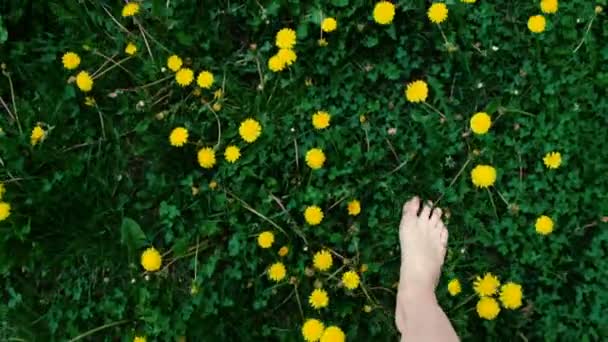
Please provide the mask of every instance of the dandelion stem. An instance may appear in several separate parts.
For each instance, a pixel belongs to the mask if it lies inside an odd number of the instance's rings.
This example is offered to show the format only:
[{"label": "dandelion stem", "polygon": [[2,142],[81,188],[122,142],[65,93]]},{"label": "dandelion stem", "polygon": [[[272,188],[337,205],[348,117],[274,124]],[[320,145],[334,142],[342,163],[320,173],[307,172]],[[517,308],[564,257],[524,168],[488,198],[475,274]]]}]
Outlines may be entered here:
[{"label": "dandelion stem", "polygon": [[[19,118],[15,99],[14,89],[12,81],[12,79],[9,72],[3,71],[3,73],[7,78],[9,82],[10,91],[11,93],[11,97],[13,109],[14,118],[17,123],[18,129],[21,135],[23,133]],[[3,105],[8,109],[8,108],[4,102],[3,100]],[[9,113],[10,115],[10,110]]]},{"label": "dandelion stem", "polygon": [[328,276],[326,280],[328,281],[335,277],[340,271],[346,267],[346,265],[342,265],[340,268],[330,275]]},{"label": "dandelion stem", "polygon": [[345,196],[343,197],[337,201],[332,204],[328,209],[328,211],[332,210],[332,209],[347,198],[349,196]]},{"label": "dandelion stem", "polygon": [[379,286],[375,286],[377,287],[370,287],[369,289],[370,291],[375,290],[382,290],[391,293],[393,295],[397,294],[392,290],[388,288]]},{"label": "dandelion stem", "polygon": [[198,259],[199,241],[199,237],[197,235],[197,242],[195,254],[194,265],[194,281],[196,281],[197,277],[197,273]]},{"label": "dandelion stem", "polygon": [[171,51],[156,39],[151,35],[148,32],[143,26],[140,26],[140,29],[155,43],[168,53],[171,53]]},{"label": "dandelion stem", "polygon": [[[173,259],[164,266],[163,267],[161,271],[163,271],[167,269],[174,263],[183,258],[185,258],[194,255],[198,252],[198,248],[194,251],[190,251],[190,248],[188,253],[174,257]],[[201,246],[203,243],[199,244],[201,245],[197,245],[197,247]],[[208,247],[208,244],[204,246],[205,248]],[[207,242],[209,241],[204,241],[204,243]]]},{"label": "dandelion stem", "polygon": [[297,138],[295,136],[293,140],[294,142],[295,153],[296,171],[300,172],[299,171],[299,154],[297,142]]},{"label": "dandelion stem", "polygon": [[[228,190],[224,189],[225,193],[229,196],[235,199],[240,203],[242,207],[271,224],[280,231],[286,236],[289,237],[285,230],[272,220],[266,216],[260,213],[253,208],[247,203],[234,194]],[[304,235],[299,231],[294,229],[294,231],[303,241],[307,245],[309,245]]]},{"label": "dandelion stem", "polygon": [[363,128],[365,134],[366,146],[366,152],[369,152],[370,150],[370,143],[368,131],[366,128]]},{"label": "dandelion stem", "polygon": [[[398,162],[400,162],[400,159],[395,150],[392,144],[388,138],[385,138],[386,141],[390,149],[397,161]],[[366,141],[367,139],[367,131],[366,133]],[[369,147],[368,149],[369,152]],[[369,142],[368,145],[369,146]]]},{"label": "dandelion stem", "polygon": [[262,90],[263,90],[265,86],[264,83],[263,74],[262,74],[260,62],[258,56],[256,56],[255,59],[257,67],[258,74],[260,79],[260,85]]},{"label": "dandelion stem", "polygon": [[[109,67],[105,70],[101,72],[94,76],[93,75],[93,79],[96,79],[102,76],[109,71],[115,68],[115,67],[119,67],[125,71],[130,74],[130,72],[125,68],[120,65],[133,57],[132,56],[128,56],[117,62],[115,62],[112,60],[113,65]],[[95,54],[102,55],[98,53],[97,53]]]},{"label": "dandelion stem", "polygon": [[452,44],[448,42],[447,38],[444,33],[442,29],[440,24],[437,24],[437,25],[444,40],[446,47],[447,49]]},{"label": "dandelion stem", "polygon": [[105,127],[104,123],[103,116],[98,106],[96,106],[97,111],[100,122],[102,132],[102,136],[103,140],[106,140]]},{"label": "dandelion stem", "polygon": [[531,113],[524,111],[516,109],[513,109],[501,107],[499,110],[500,111],[502,111],[506,113],[508,112],[517,113],[533,117],[535,117],[535,115]]},{"label": "dandelion stem", "polygon": [[174,77],[173,75],[169,75],[169,76],[163,78],[146,84],[132,88],[127,88],[121,89],[119,90],[126,91],[136,91],[140,89],[144,89],[151,86],[161,83],[170,79]]},{"label": "dandelion stem", "polygon": [[298,305],[299,311],[301,315],[302,319],[303,320],[304,320],[304,316],[302,307],[297,287],[297,284],[294,284],[294,288]]},{"label": "dandelion stem", "polygon": [[217,142],[214,148],[214,149],[218,149],[220,145],[221,141],[221,123],[218,115],[217,114],[209,104],[210,103],[206,103],[207,108],[211,111],[214,116],[216,120],[218,133]]},{"label": "dandelion stem", "polygon": [[327,249],[333,254],[339,258],[340,258],[343,262],[346,258],[338,253],[334,250],[330,248]]},{"label": "dandelion stem", "polygon": [[508,208],[511,205],[508,202],[499,190],[497,189],[496,191],[499,196]]},{"label": "dandelion stem", "polygon": [[426,101],[422,102],[422,103],[435,112],[441,116],[441,118],[446,119],[445,115],[438,110],[436,108],[429,104]]},{"label": "dandelion stem", "polygon": [[15,117],[13,115],[11,111],[5,102],[0,95],[0,102],[3,106],[13,121],[15,121]]},{"label": "dandelion stem", "polygon": [[498,218],[498,215],[497,208],[493,199],[492,193],[490,192],[489,188],[486,188],[487,192],[489,195],[489,196],[492,206],[493,207],[496,218]]},{"label": "dandelion stem", "polygon": [[131,34],[129,30],[127,29],[118,21],[116,19],[110,12],[106,7],[106,6],[102,4],[103,5],[101,5],[104,10],[119,27],[128,34]]},{"label": "dandelion stem", "polygon": [[360,285],[365,295],[369,301],[375,305],[377,304],[375,300],[370,296],[363,282],[362,281]]},{"label": "dandelion stem", "polygon": [[92,77],[96,77],[94,76],[99,73],[108,63],[112,62],[117,55],[118,54],[115,54],[110,57],[105,59],[104,63],[92,74]]},{"label": "dandelion stem", "polygon": [[452,180],[446,189],[434,203],[435,207],[437,205],[444,196],[447,189],[451,188],[456,181],[461,175],[468,165],[472,160],[471,156],[470,155],[464,164],[453,179]]},{"label": "dandelion stem", "polygon": [[[278,305],[274,308],[273,309],[272,311],[276,311],[277,309],[283,305],[296,293],[295,288],[293,292],[292,290],[288,296],[287,296],[285,300],[284,300]],[[294,285],[295,287],[295,284]]]},{"label": "dandelion stem", "polygon": [[151,58],[153,63],[155,63],[155,60],[151,50],[150,46],[146,37],[146,35],[143,30],[141,23],[140,24],[138,20],[135,20],[136,23],[139,29],[142,36],[148,52]]},{"label": "dandelion stem", "polygon": [[67,342],[74,342],[82,339],[95,333],[105,329],[120,325],[125,324],[130,322],[130,320],[122,320],[103,325],[90,330],[79,335],[74,338],[71,339]]},{"label": "dandelion stem", "polygon": [[468,297],[462,302],[453,308],[450,309],[450,312],[454,312],[455,311],[462,306],[466,304],[476,297],[476,294],[474,294]]},{"label": "dandelion stem", "polygon": [[172,91],[170,91],[170,92],[164,95],[150,105],[152,107],[166,99],[172,95]]},{"label": "dandelion stem", "polygon": [[580,42],[575,48],[573,51],[573,55],[574,54],[578,51],[585,41],[590,30],[593,22],[595,19],[597,15],[596,13],[591,19],[582,38]]}]

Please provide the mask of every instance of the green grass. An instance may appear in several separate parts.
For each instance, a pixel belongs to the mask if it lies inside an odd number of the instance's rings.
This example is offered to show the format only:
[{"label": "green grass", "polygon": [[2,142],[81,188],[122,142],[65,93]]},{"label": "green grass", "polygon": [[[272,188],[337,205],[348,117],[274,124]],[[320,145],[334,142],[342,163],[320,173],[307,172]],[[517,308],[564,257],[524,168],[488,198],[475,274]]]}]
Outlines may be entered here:
[{"label": "green grass", "polygon": [[[137,17],[147,40],[134,20],[120,17],[122,5],[86,0],[77,2],[9,0],[0,4],[0,96],[17,121],[0,104],[0,174],[12,214],[0,224],[0,270],[4,289],[0,306],[0,337],[15,341],[116,340],[131,341],[136,334],[166,342],[185,335],[191,341],[299,340],[304,316],[342,327],[350,341],[394,341],[397,337],[393,315],[399,260],[397,228],[402,204],[415,193],[449,211],[450,244],[437,296],[463,340],[598,340],[608,332],[603,315],[608,309],[607,257],[608,167],[606,148],[608,60],[606,12],[595,14],[594,7],[607,1],[562,1],[556,14],[547,15],[547,31],[533,35],[525,25],[529,16],[541,13],[537,1],[479,1],[472,5],[448,0],[449,16],[440,29],[427,20],[427,1],[398,1],[394,23],[381,27],[371,19],[375,1],[145,1]],[[524,304],[519,310],[503,310],[494,321],[478,318],[472,280],[486,271],[523,286]],[[180,88],[165,68],[166,59],[175,52],[196,72],[207,68],[215,74],[215,85],[197,98],[194,86]],[[267,60],[277,51],[273,37],[283,26],[297,30],[296,64],[280,73],[268,71]],[[68,79],[82,69],[92,73],[110,58],[116,62],[125,58],[124,47],[130,40],[138,46],[137,54],[96,79],[91,93],[97,106],[85,106],[85,95]],[[430,85],[427,103],[445,115],[445,120],[426,105],[409,103],[404,96],[405,83],[422,78]],[[274,285],[264,273],[283,245],[289,246],[286,281]],[[310,274],[313,253],[327,247],[349,260],[345,265],[337,257],[330,272]],[[487,191],[473,187],[469,173],[479,163],[497,168],[497,183]],[[140,253],[151,245],[164,254],[162,271],[146,274],[139,263]],[[360,288],[349,293],[338,285],[342,271],[368,264]],[[237,133],[240,122],[251,116],[263,124],[262,136],[252,144],[246,144]],[[488,134],[477,137],[469,132],[469,118],[478,111],[489,112],[494,122]],[[330,295],[330,307],[317,312],[306,303],[316,283],[323,285]],[[323,169],[312,171],[303,160],[306,150],[320,146],[328,157]],[[318,47],[320,13],[337,18],[338,30],[324,35],[329,46]],[[197,164],[196,153],[202,146],[216,146],[217,165],[208,171]],[[171,147],[167,137],[177,125],[189,128],[189,144],[182,148]],[[325,220],[315,228],[304,223],[304,207],[315,204],[324,210]],[[330,128],[319,132],[311,126],[311,114],[322,109],[332,114]],[[544,214],[555,220],[555,231],[547,236],[538,235],[533,227],[537,217]],[[61,57],[68,50],[80,54],[81,66],[72,72],[62,68]],[[541,159],[549,151],[560,151],[563,161],[560,169],[548,170]],[[276,242],[269,251],[257,246],[256,235],[272,229]],[[46,139],[35,147],[30,145],[30,132],[39,121],[47,131]],[[242,157],[233,165],[223,159],[224,148],[232,143],[241,148]],[[454,277],[459,277],[464,289],[457,297],[448,296],[446,283]],[[352,197],[361,200],[362,212],[357,218],[347,215],[346,204]],[[214,90],[224,90],[217,122],[212,110]],[[456,50],[448,52],[441,31]]]}]

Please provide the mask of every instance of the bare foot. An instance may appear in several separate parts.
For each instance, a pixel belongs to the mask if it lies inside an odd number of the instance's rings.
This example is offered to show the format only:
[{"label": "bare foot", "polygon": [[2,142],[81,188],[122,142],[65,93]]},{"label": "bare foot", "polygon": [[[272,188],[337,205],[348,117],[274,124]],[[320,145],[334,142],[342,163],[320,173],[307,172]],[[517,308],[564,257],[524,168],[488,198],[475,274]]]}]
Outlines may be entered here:
[{"label": "bare foot", "polygon": [[448,231],[441,219],[442,211],[438,208],[432,209],[429,203],[423,206],[420,211],[420,200],[417,196],[404,205],[399,231],[401,250],[401,263],[399,287],[397,297],[396,322],[399,331],[403,333],[405,325],[405,318],[402,309],[407,301],[417,297],[428,297],[429,300],[436,301],[434,291],[438,282],[446,251],[448,236]]}]

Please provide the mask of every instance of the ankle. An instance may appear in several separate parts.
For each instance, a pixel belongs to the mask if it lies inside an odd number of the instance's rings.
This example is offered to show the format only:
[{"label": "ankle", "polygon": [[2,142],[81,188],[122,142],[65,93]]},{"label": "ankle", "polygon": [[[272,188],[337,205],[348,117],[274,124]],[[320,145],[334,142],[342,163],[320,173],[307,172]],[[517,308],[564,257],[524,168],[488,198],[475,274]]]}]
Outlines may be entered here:
[{"label": "ankle", "polygon": [[425,286],[411,282],[404,281],[404,282],[399,284],[399,291],[401,296],[403,300],[407,302],[426,303],[437,303],[435,292],[433,287]]}]

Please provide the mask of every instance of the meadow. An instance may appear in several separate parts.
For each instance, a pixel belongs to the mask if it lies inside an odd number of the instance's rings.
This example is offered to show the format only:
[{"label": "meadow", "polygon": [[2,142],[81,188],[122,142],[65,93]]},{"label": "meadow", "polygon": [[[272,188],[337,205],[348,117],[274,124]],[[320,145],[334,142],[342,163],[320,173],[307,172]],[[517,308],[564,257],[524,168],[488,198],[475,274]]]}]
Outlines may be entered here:
[{"label": "meadow", "polygon": [[403,203],[415,194],[443,210],[451,239],[436,296],[463,341],[598,341],[608,336],[608,65],[607,0],[434,0],[307,0],[222,0],[62,1],[4,0],[0,4],[0,269],[3,292],[0,304],[0,339],[4,341],[397,341],[394,312],[401,254],[397,233]]}]

